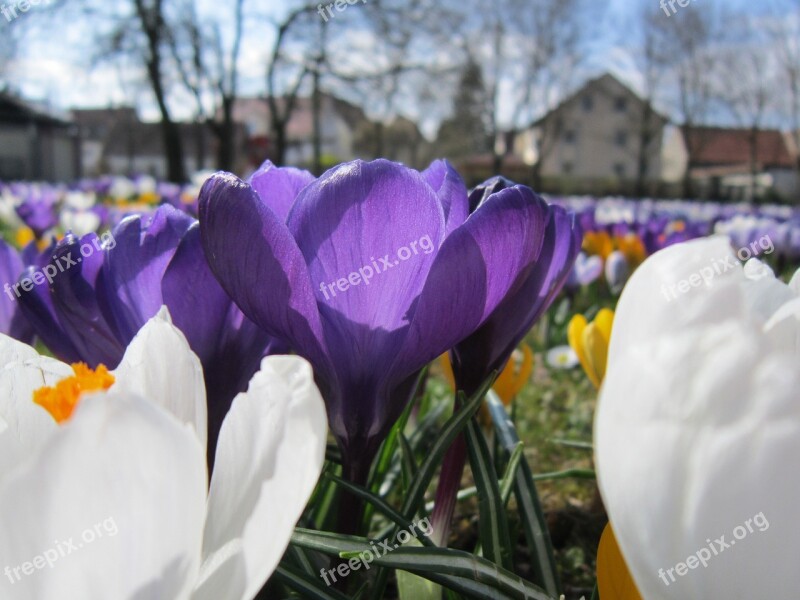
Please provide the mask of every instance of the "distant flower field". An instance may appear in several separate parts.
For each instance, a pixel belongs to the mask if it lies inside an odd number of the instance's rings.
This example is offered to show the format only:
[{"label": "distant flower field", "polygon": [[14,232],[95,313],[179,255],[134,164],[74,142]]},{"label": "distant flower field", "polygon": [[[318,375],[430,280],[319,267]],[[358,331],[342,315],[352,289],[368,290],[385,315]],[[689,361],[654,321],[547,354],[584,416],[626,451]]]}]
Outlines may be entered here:
[{"label": "distant flower field", "polygon": [[[146,590],[160,598],[353,597],[441,598],[445,597],[566,599],[777,597],[799,583],[792,563],[799,537],[793,512],[800,490],[787,476],[798,453],[797,368],[800,335],[800,208],[781,206],[617,198],[549,197],[497,176],[470,190],[450,163],[438,160],[421,173],[389,160],[340,164],[320,176],[266,162],[245,181],[229,173],[200,173],[184,187],[141,177],[110,176],[63,185],[34,182],[0,182],[0,561],[2,598],[52,598],[68,585],[83,600],[134,599]],[[82,530],[93,532],[74,557],[52,554]],[[723,552],[708,540],[725,533],[740,544]]]}]

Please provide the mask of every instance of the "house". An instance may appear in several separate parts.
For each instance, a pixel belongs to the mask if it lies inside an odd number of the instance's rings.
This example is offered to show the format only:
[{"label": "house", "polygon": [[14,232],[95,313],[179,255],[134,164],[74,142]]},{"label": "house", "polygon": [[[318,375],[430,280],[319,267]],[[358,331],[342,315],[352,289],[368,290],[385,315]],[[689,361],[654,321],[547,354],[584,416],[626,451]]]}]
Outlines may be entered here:
[{"label": "house", "polygon": [[[103,174],[131,175],[136,173],[147,174],[163,179],[168,175],[161,122],[140,122],[134,108],[130,107],[100,109],[77,109],[73,111],[73,117],[78,127],[81,141],[81,158],[85,175],[96,176]],[[184,164],[188,174],[215,167],[217,142],[207,125],[200,123],[178,123],[184,155]],[[244,136],[243,128],[239,127],[236,132],[236,145],[238,149],[239,165],[243,172],[246,168]]]},{"label": "house", "polygon": [[70,181],[80,176],[80,161],[77,130],[71,121],[38,108],[7,92],[0,92],[0,180],[33,180],[59,182]]},{"label": "house", "polygon": [[668,120],[617,78],[607,73],[588,82],[528,127],[518,131],[508,141],[507,136],[497,141],[503,148],[531,166],[539,163],[538,173],[544,178],[555,177],[599,181],[632,181],[638,178],[641,159],[643,163],[643,179],[650,182],[659,180],[661,169],[661,150],[663,131]]},{"label": "house", "polygon": [[[124,130],[131,131],[134,126],[139,123],[135,108],[131,107],[120,107],[118,108],[72,109],[72,117],[78,128],[80,140],[82,171],[84,176],[95,177],[109,172],[103,162],[104,149],[112,131],[119,135],[120,131],[118,124],[122,123],[127,125]],[[125,135],[124,138],[129,147],[129,153],[132,157],[135,152],[132,135]]]},{"label": "house", "polygon": [[[329,94],[322,94],[319,115],[321,154],[325,163],[340,162],[354,158],[355,131],[364,123],[368,121],[362,109]],[[233,118],[236,123],[243,124],[251,150],[251,162],[260,163],[263,159],[271,156],[274,145],[272,138],[270,108],[264,97],[238,98],[234,103]],[[313,103],[311,97],[296,97],[292,114],[287,125],[287,144],[284,160],[285,165],[310,166],[314,158],[314,118]],[[285,109],[286,98],[279,98],[278,102],[281,112]]]},{"label": "house", "polygon": [[[775,129],[754,129],[699,126],[691,129],[686,140],[680,129],[676,128],[668,137],[664,147],[664,180],[668,183],[682,181],[688,168],[694,193],[700,196],[720,199],[747,200],[770,193],[787,198],[795,198],[800,190],[797,168],[797,153],[790,135]],[[689,147],[692,155],[690,165]]]}]

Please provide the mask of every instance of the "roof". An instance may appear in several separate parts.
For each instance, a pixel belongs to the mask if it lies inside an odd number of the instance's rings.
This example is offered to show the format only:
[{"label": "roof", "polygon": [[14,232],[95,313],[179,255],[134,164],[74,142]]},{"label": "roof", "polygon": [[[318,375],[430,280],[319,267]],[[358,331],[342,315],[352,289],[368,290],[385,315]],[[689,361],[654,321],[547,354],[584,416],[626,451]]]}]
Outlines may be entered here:
[{"label": "roof", "polygon": [[[161,122],[133,122],[117,121],[110,130],[105,139],[105,144],[103,152],[105,156],[127,156],[131,151],[137,156],[164,156],[163,130]],[[193,155],[200,135],[204,135],[208,144],[213,143],[213,135],[206,125],[201,123],[176,123],[179,129],[185,155],[189,156]]]},{"label": "roof", "polygon": [[8,122],[20,124],[34,122],[40,124],[44,124],[65,127],[71,125],[70,121],[45,110],[37,107],[6,91],[0,91],[0,122]]},{"label": "roof", "polygon": [[[313,134],[313,105],[312,98],[304,96],[298,96],[295,100],[294,110],[287,125],[287,136],[289,140],[309,140]],[[235,100],[234,107],[234,120],[238,122],[247,122],[248,118],[255,117],[268,126],[270,119],[270,110],[265,97],[242,97]],[[346,101],[329,94],[322,93],[322,110],[329,107],[353,129],[361,122],[367,120],[364,111],[360,108]],[[276,99],[280,110],[284,111],[287,100],[284,96]]]},{"label": "roof", "polygon": [[[752,131],[748,129],[709,127],[695,127],[689,132],[688,146],[694,149],[692,161],[692,167],[749,165],[751,161],[751,141]],[[762,168],[792,168],[795,164],[783,133],[778,130],[761,130],[757,132],[756,149],[756,162]]]},{"label": "roof", "polygon": [[[645,105],[645,100],[641,98],[638,94],[612,74],[609,72],[589,80],[577,90],[561,101],[557,106],[550,110],[530,125],[537,126],[555,114],[559,112],[567,105],[574,101],[589,89],[598,87],[603,83],[611,83],[621,88],[632,98]],[[669,118],[665,116],[653,109],[653,115],[665,123],[669,122]]]}]

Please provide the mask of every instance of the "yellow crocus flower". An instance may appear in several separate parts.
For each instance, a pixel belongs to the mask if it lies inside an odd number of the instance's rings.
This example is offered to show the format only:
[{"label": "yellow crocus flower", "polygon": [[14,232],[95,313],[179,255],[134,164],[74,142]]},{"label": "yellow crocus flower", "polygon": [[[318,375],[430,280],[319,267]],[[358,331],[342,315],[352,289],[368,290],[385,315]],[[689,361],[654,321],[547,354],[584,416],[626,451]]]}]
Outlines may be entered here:
[{"label": "yellow crocus flower", "polygon": [[626,600],[643,600],[630,574],[629,570],[618,546],[612,527],[609,522],[602,533],[597,552],[597,581],[598,591],[601,599]]},{"label": "yellow crocus flower", "polygon": [[[522,344],[512,355],[503,371],[499,375],[492,388],[501,399],[504,405],[508,406],[529,380],[533,369],[533,352],[526,344]],[[439,359],[443,374],[451,389],[455,389],[455,382],[448,353],[444,353]]]},{"label": "yellow crocus flower", "polygon": [[593,322],[589,323],[582,314],[574,315],[568,326],[568,342],[577,355],[585,372],[596,388],[600,387],[605,374],[609,343],[613,324],[614,313],[611,309],[604,308],[599,311]]}]

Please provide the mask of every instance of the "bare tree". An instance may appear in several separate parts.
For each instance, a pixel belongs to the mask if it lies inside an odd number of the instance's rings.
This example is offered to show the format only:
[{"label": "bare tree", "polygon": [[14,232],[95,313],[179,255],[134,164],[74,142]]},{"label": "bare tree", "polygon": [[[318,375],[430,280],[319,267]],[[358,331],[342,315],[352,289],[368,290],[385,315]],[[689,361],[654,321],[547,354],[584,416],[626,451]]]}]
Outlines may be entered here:
[{"label": "bare tree", "polygon": [[780,82],[786,92],[783,96],[784,102],[782,108],[786,116],[794,146],[796,167],[800,175],[800,0],[777,0],[770,5],[770,23],[768,28],[775,50],[775,55],[778,61]]},{"label": "bare tree", "polygon": [[731,39],[736,41],[719,49],[719,64],[723,66],[718,72],[714,80],[717,85],[716,94],[737,122],[739,126],[748,130],[750,184],[749,195],[751,200],[755,200],[757,177],[761,167],[758,154],[760,134],[764,126],[770,110],[774,105],[775,80],[771,75],[769,39],[765,29],[754,25],[751,20],[730,25]]},{"label": "bare tree", "polygon": [[234,169],[235,149],[235,126],[233,112],[238,90],[239,58],[241,50],[245,15],[244,0],[235,0],[233,4],[233,34],[229,48],[225,48],[218,15],[202,20],[199,16],[195,0],[180,0],[177,21],[173,27],[170,47],[184,85],[191,91],[196,103],[196,120],[209,126],[218,140],[217,168],[230,171]]},{"label": "bare tree", "polygon": [[677,97],[674,104],[687,154],[687,167],[684,174],[683,195],[688,198],[693,196],[691,173],[704,141],[700,136],[695,135],[697,126],[707,122],[715,101],[714,75],[719,67],[715,54],[718,41],[723,38],[724,29],[714,3],[704,5],[703,10],[681,10],[669,17],[655,21],[661,25],[653,30],[657,45],[673,62],[670,70],[671,82]]}]

